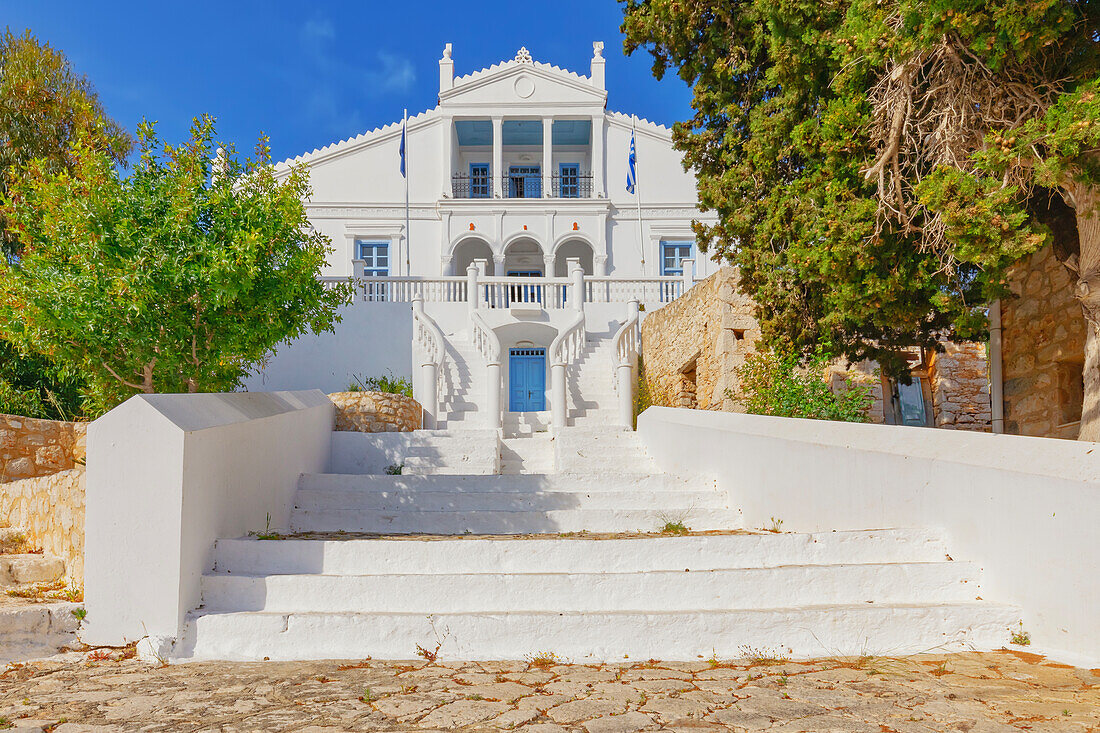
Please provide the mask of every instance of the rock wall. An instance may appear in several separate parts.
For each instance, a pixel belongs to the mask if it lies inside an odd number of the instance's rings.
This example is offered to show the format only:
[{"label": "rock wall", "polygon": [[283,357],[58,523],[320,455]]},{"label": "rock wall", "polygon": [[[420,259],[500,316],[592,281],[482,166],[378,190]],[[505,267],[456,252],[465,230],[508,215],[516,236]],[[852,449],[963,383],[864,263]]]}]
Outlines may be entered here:
[{"label": "rock wall", "polygon": [[86,423],[52,421],[0,414],[0,483],[16,480],[48,475],[83,464],[85,456]]},{"label": "rock wall", "polygon": [[1055,257],[1051,246],[1047,246],[1012,266],[1009,271],[1009,285],[1013,295],[1002,300],[1002,358],[1005,431],[1012,434],[1077,439],[1083,396],[1083,372],[1086,326],[1080,307],[1073,296],[1073,279],[1069,271]]},{"label": "rock wall", "polygon": [[[693,287],[686,295],[646,316],[642,324],[642,344],[645,379],[653,405],[740,412],[743,407],[726,392],[738,393],[737,370],[754,350],[761,335],[753,301],[739,290],[739,277],[736,268],[726,267]],[[945,344],[945,351],[926,361],[917,375],[928,382],[931,393],[925,400],[931,403],[936,427],[978,430],[990,430],[991,412],[984,344]],[[839,361],[830,364],[821,377],[837,392],[849,382],[868,386],[873,399],[868,416],[873,423],[894,422],[889,387],[872,361],[852,365]],[[914,360],[920,362],[919,352],[914,351]]]},{"label": "rock wall", "polygon": [[737,393],[736,370],[753,351],[760,336],[759,324],[753,314],[756,304],[739,290],[739,274],[734,267],[723,267],[720,271],[697,284],[683,296],[654,312],[645,315],[642,325],[642,347],[645,378],[654,405],[733,411],[740,407],[727,394],[727,390]]},{"label": "rock wall", "polygon": [[932,354],[929,358],[928,376],[931,381],[935,427],[989,432],[992,428],[992,415],[988,369],[987,347],[986,343],[944,343],[945,351]]},{"label": "rock wall", "polygon": [[63,560],[66,568],[66,577],[70,583],[83,587],[84,522],[85,516],[85,471],[83,466],[45,476],[14,481],[0,484],[0,524],[23,529],[29,544]]},{"label": "rock wall", "polygon": [[336,430],[371,433],[386,432],[408,432],[422,428],[423,408],[417,401],[404,395],[376,392],[342,392],[328,395],[336,407]]}]

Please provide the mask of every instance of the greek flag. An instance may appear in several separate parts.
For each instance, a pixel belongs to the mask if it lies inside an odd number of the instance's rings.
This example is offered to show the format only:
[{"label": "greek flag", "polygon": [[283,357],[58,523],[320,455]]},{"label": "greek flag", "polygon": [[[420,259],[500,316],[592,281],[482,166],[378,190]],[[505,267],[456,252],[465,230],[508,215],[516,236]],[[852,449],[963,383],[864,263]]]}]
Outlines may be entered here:
[{"label": "greek flag", "polygon": [[637,162],[635,142],[635,132],[632,127],[632,135],[630,144],[630,148],[628,160],[628,171],[626,185],[626,190],[633,195],[635,191],[637,180],[636,162]]},{"label": "greek flag", "polygon": [[400,143],[400,147],[399,151],[400,157],[400,172],[403,178],[406,177],[406,146],[407,124],[407,113],[403,120],[402,133]]}]

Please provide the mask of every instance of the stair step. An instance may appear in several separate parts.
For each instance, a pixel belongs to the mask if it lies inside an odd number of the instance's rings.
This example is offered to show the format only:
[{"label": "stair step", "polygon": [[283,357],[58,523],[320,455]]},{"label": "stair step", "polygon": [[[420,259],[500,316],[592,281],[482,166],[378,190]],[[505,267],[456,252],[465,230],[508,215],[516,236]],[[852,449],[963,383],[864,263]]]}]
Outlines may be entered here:
[{"label": "stair step", "polygon": [[519,492],[524,493],[557,491],[595,493],[606,491],[635,491],[639,492],[713,490],[715,483],[703,481],[687,482],[672,475],[624,472],[613,476],[603,476],[596,478],[583,474],[471,475],[401,475],[397,476],[381,474],[304,474],[300,479],[299,488],[301,492],[320,490],[368,492],[387,491],[468,493],[466,492]]},{"label": "stair step", "polygon": [[462,492],[378,491],[374,492],[314,490],[299,492],[294,507],[306,511],[351,510],[447,512],[497,511],[606,510],[627,507],[660,507],[666,511],[688,511],[703,508],[725,508],[726,501],[718,492],[705,490],[650,492],[626,491],[601,491],[588,493],[563,491],[547,492]]},{"label": "stair step", "polygon": [[745,656],[742,647],[749,640],[754,648],[797,658],[865,654],[905,655],[934,649],[940,653],[973,649],[986,650],[1003,646],[1008,628],[1019,620],[1019,611],[1013,607],[979,602],[947,604],[864,604],[725,611],[671,611],[467,613],[298,613],[256,612],[191,614],[170,658],[189,660],[289,660],[346,658],[412,659],[418,645],[432,648],[440,639],[440,659],[518,659],[545,650],[575,662],[659,659],[673,661],[696,661],[716,655],[722,658]]},{"label": "stair step", "polygon": [[202,579],[204,611],[231,611],[303,612],[320,609],[326,612],[427,613],[521,612],[526,611],[605,612],[640,608],[666,611],[701,611],[873,603],[967,602],[979,595],[976,569],[968,562],[939,562],[912,564],[812,565],[741,569],[647,571],[622,573],[537,573],[304,575],[270,575],[208,574]]},{"label": "stair step", "polygon": [[[409,510],[294,510],[291,515],[291,526],[296,531],[332,532],[337,531],[388,534],[438,534],[443,535],[480,534],[549,534],[569,532],[653,532],[669,521],[667,514],[659,509],[621,508],[610,510],[567,509],[540,511],[444,511],[440,512]],[[731,529],[738,527],[739,512],[724,509],[696,508],[690,511],[677,511],[672,521],[679,521],[696,531]]]},{"label": "stair step", "polygon": [[384,569],[388,574],[511,572],[519,573],[677,571],[810,565],[872,563],[931,563],[946,560],[946,550],[941,537],[932,531],[904,529],[798,534],[730,534],[675,537],[609,539],[555,538],[527,539],[438,539],[427,541],[392,539],[311,540],[295,539],[264,541],[248,538],[217,540],[215,547],[215,570],[255,575],[316,573],[335,574],[356,574],[368,569]]},{"label": "stair step", "polygon": [[0,587],[29,583],[47,583],[57,581],[65,574],[65,564],[60,558],[41,554],[2,554],[0,558]]}]

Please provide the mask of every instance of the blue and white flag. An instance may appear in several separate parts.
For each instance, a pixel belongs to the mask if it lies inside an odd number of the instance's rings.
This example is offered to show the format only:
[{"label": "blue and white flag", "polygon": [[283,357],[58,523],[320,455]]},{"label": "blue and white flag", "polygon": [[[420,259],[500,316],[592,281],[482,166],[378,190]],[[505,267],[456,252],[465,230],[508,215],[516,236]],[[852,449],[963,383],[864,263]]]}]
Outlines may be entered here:
[{"label": "blue and white flag", "polygon": [[637,181],[637,173],[636,166],[637,160],[635,142],[635,131],[632,127],[632,135],[630,144],[630,148],[628,160],[628,171],[626,185],[626,190],[631,194],[635,193]]},{"label": "blue and white flag", "polygon": [[407,125],[407,112],[406,115],[403,119],[402,132],[401,136],[399,153],[400,155],[400,172],[403,178],[406,177],[406,147]]}]

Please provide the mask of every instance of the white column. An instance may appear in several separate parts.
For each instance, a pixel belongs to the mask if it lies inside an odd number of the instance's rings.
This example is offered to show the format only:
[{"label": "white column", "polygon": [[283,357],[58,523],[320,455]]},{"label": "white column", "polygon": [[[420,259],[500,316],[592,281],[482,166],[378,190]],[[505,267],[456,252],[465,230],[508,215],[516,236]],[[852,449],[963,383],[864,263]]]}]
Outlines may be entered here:
[{"label": "white column", "polygon": [[[634,349],[625,362],[621,362],[617,364],[619,423],[624,427],[633,428],[634,405],[634,371],[637,360],[637,344],[636,335],[631,339]],[[637,300],[631,300],[628,306],[628,320],[636,322],[639,312],[639,305]]]},{"label": "white column", "polygon": [[583,311],[584,297],[584,272],[580,262],[579,258],[567,258],[567,270],[572,280],[571,289],[569,296],[570,303],[573,309],[579,312]]},{"label": "white column", "polygon": [[551,364],[551,424],[554,429],[565,427],[567,410],[566,395],[566,364]]},{"label": "white column", "polygon": [[467,280],[467,296],[468,308],[471,313],[479,308],[480,304],[480,298],[478,282],[479,277],[478,266],[472,262],[467,268],[466,274]]},{"label": "white column", "polygon": [[[488,296],[486,287],[479,286],[477,289],[477,296],[478,308],[487,307],[486,297]],[[479,280],[486,276],[487,268],[487,259],[475,259],[473,264],[477,267]]]},{"label": "white column", "polygon": [[499,430],[502,424],[501,413],[501,363],[487,365],[487,385],[488,391],[486,404],[489,429]]},{"label": "white column", "polygon": [[503,175],[502,128],[503,121],[502,117],[492,117],[492,139],[493,151],[492,168],[490,172],[493,179],[492,189],[495,193],[495,198],[503,198],[504,194],[503,187]]},{"label": "white column", "polygon": [[694,283],[694,259],[683,258],[680,262],[682,270],[682,286],[681,295],[685,295],[690,290]]},{"label": "white column", "polygon": [[543,197],[548,198],[553,195],[552,182],[552,139],[553,117],[546,117],[542,119],[543,129],[543,160],[542,165]]},{"label": "white column", "polygon": [[604,185],[605,156],[604,149],[604,128],[605,120],[604,113],[592,117],[591,144],[591,167],[593,179],[593,189],[592,196],[596,198],[602,198],[606,196]]}]

